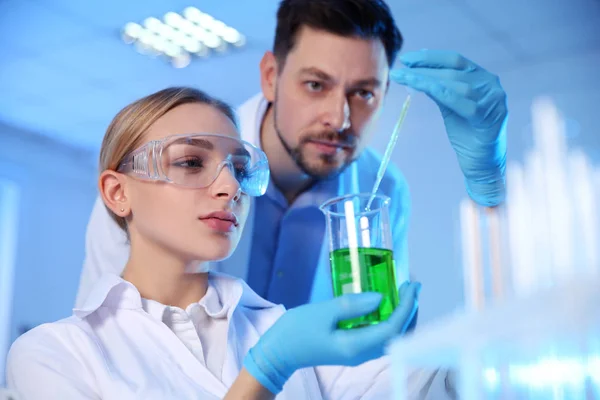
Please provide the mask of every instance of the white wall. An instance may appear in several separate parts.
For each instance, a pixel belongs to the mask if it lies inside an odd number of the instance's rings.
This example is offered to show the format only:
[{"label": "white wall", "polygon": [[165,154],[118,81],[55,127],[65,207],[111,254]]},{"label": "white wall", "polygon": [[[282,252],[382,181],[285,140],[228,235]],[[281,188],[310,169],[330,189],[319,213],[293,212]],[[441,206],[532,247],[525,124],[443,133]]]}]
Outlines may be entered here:
[{"label": "white wall", "polygon": [[96,193],[96,161],[89,153],[4,125],[0,125],[0,159],[1,175],[17,184],[20,192],[14,282],[14,294],[10,332],[11,340],[15,339],[20,329],[59,319],[71,314],[84,256],[84,241],[85,229]]},{"label": "white wall", "polygon": [[[18,185],[11,180],[6,179],[0,172],[0,388],[5,384],[5,370],[3,360],[7,354],[11,341],[11,328],[13,297],[14,276],[18,228],[20,191]],[[0,169],[2,165],[0,162]]]},{"label": "white wall", "polygon": [[[393,156],[396,163],[405,174],[411,188],[413,210],[409,233],[409,251],[412,271],[424,284],[421,294],[419,319],[423,322],[442,315],[462,305],[462,278],[458,214],[459,201],[466,195],[455,155],[447,139],[441,117],[434,104],[423,95],[417,94],[413,102]],[[522,66],[517,69],[499,69],[493,65],[485,67],[498,74],[508,95],[509,111],[508,138],[508,159],[522,162],[524,153],[533,144],[528,128],[530,120],[529,107],[534,96],[545,94],[552,96],[564,115],[573,122],[571,133],[577,135],[569,140],[570,145],[581,147],[596,163],[600,163],[600,132],[597,119],[600,100],[600,81],[597,74],[597,68],[600,64],[600,50],[585,53],[558,56],[554,59],[540,60]],[[400,111],[386,108],[373,146],[382,152]],[[398,87],[393,87],[387,101],[393,104],[402,104],[405,91]]]}]

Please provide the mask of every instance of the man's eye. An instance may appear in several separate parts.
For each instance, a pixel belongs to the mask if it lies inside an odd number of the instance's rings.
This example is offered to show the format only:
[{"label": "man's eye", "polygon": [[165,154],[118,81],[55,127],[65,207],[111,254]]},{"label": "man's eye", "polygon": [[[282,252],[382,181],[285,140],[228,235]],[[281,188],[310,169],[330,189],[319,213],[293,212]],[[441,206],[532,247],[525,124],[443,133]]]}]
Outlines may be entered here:
[{"label": "man's eye", "polygon": [[309,82],[305,82],[305,85],[309,91],[316,92],[320,91],[323,89],[323,85],[319,82],[315,81],[307,81]]},{"label": "man's eye", "polygon": [[361,89],[355,92],[356,95],[361,98],[365,100],[369,100],[374,96],[373,92],[367,90]]}]

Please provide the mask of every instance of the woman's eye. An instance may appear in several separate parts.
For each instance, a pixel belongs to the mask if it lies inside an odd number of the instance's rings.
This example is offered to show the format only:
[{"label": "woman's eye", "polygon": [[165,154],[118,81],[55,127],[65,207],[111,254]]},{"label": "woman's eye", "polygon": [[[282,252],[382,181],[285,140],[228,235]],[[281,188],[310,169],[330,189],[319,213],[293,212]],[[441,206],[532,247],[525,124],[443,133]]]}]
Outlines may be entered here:
[{"label": "woman's eye", "polygon": [[185,168],[202,168],[203,164],[202,165],[202,160],[195,158],[193,159],[189,159],[177,161],[177,162],[173,164],[178,167]]}]

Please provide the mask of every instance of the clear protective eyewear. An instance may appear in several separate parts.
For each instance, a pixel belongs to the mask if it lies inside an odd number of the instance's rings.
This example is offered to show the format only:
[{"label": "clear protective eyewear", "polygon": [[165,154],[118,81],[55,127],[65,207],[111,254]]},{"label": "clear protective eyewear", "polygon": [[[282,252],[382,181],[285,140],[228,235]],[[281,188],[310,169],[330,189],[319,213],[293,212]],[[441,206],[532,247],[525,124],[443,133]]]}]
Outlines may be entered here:
[{"label": "clear protective eyewear", "polygon": [[251,196],[261,196],[265,193],[269,182],[270,172],[267,158],[264,152],[255,146],[245,141],[229,136],[217,134],[182,134],[169,136],[159,140],[154,140],[149,142],[128,154],[119,165],[118,172],[127,173],[133,172],[136,176],[146,179],[167,182],[191,188],[204,188],[210,186],[216,179],[224,167],[228,168],[239,184],[242,191]]}]

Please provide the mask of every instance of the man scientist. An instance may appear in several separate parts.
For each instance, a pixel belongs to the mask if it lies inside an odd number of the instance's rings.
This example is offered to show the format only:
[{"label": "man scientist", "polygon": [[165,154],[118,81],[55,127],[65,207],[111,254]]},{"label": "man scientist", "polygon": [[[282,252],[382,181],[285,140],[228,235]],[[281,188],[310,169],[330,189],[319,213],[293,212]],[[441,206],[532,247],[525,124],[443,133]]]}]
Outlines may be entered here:
[{"label": "man scientist", "polygon": [[[289,308],[309,302],[324,300],[333,297],[325,229],[325,219],[319,208],[323,202],[339,195],[369,191],[374,183],[381,158],[367,147],[381,112],[390,80],[423,92],[439,106],[450,142],[456,153],[469,196],[481,206],[495,206],[503,201],[505,188],[506,128],[507,113],[506,96],[497,77],[455,52],[427,50],[402,54],[400,60],[405,68],[390,71],[404,42],[387,5],[380,0],[284,0],[279,5],[273,49],[265,53],[260,63],[261,93],[251,98],[238,109],[242,138],[262,148],[269,158],[271,181],[265,196],[254,198],[244,234],[236,251],[230,258],[216,264],[214,269],[243,278],[261,297]],[[129,249],[126,236],[109,215],[98,196],[87,228],[85,261],[76,303],[81,306],[94,280],[106,272],[120,274],[128,258]],[[390,214],[399,282],[408,278],[407,232],[410,210],[410,200],[407,184],[397,167],[389,165],[379,191],[392,199]]]}]

